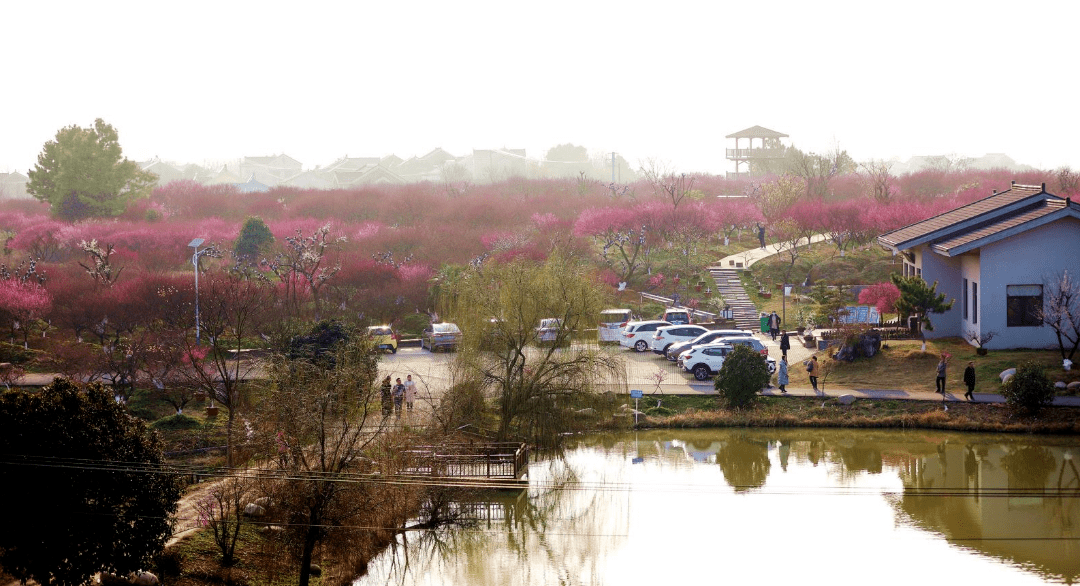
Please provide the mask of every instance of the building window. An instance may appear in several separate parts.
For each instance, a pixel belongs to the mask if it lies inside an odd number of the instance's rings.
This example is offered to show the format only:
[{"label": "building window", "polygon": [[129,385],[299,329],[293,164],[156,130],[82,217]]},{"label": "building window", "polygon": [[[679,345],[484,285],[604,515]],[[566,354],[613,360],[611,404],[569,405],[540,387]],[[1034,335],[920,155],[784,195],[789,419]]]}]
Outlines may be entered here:
[{"label": "building window", "polygon": [[977,325],[978,321],[978,286],[976,282],[971,282],[972,290],[972,323]]},{"label": "building window", "polygon": [[1043,292],[1042,285],[1008,285],[1006,289],[1007,297],[1007,327],[1025,327],[1042,325],[1041,312],[1043,305]]},{"label": "building window", "polygon": [[963,300],[962,305],[963,319],[966,320],[969,318],[969,283],[968,279],[964,278],[963,281]]}]

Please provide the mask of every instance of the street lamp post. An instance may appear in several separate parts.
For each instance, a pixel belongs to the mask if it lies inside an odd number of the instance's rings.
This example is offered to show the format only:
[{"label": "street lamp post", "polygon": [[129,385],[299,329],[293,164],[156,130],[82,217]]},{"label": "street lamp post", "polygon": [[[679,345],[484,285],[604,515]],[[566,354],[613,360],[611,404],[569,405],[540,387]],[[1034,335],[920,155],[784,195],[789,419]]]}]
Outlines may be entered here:
[{"label": "street lamp post", "polygon": [[198,278],[199,270],[198,262],[200,254],[205,253],[208,249],[199,252],[199,247],[206,241],[201,238],[195,238],[187,245],[195,250],[192,258],[195,274],[195,316],[196,344],[201,346],[200,335],[199,300]]}]

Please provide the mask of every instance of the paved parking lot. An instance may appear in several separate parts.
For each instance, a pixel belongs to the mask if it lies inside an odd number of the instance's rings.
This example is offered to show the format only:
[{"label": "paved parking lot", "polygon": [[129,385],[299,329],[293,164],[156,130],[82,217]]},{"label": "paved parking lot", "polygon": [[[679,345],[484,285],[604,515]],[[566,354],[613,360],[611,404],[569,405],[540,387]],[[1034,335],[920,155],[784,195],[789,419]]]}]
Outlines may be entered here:
[{"label": "paved parking lot", "polygon": [[[672,394],[715,393],[711,381],[698,382],[690,374],[682,370],[675,364],[652,352],[639,353],[616,345],[606,345],[600,348],[624,363],[625,380],[610,381],[611,390],[624,393],[632,389],[640,389],[647,395],[654,392]],[[415,347],[401,347],[396,354],[385,354],[380,365],[380,377],[389,375],[393,378],[403,378],[411,374],[417,383],[420,397],[433,397],[448,388],[451,382],[451,371],[454,354],[442,352],[435,353]],[[778,347],[774,343],[770,350],[770,356],[779,357]],[[766,337],[766,345],[770,343]]]}]

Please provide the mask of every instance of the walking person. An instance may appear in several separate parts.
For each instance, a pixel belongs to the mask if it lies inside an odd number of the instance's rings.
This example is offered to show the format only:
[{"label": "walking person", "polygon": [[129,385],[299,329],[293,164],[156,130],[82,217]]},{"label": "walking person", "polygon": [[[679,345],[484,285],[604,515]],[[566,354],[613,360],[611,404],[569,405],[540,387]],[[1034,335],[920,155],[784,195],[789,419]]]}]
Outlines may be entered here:
[{"label": "walking person", "polygon": [[396,378],[396,384],[392,387],[393,408],[396,418],[400,418],[402,411],[403,402],[404,400],[405,388],[400,378]]},{"label": "walking person", "polygon": [[758,236],[761,250],[766,248],[765,239],[765,228],[758,222],[757,226]]},{"label": "walking person", "polygon": [[777,379],[778,387],[782,394],[788,394],[785,387],[789,382],[788,363],[786,354],[783,354],[779,363],[777,371]]},{"label": "walking person", "polygon": [[948,362],[948,355],[943,352],[937,365],[936,370],[937,374],[935,384],[936,382],[936,392],[944,395],[945,393],[946,374]]},{"label": "walking person", "polygon": [[404,399],[407,411],[410,413],[412,412],[416,393],[416,384],[412,379],[411,375],[407,375],[406,381],[404,383]]},{"label": "walking person", "polygon": [[389,417],[392,412],[393,407],[392,396],[392,387],[391,376],[387,375],[381,385],[381,402],[382,412],[384,419]]},{"label": "walking person", "polygon": [[964,396],[970,401],[974,400],[973,392],[976,384],[976,378],[974,362],[970,360],[963,374],[963,381],[967,386],[967,390]]},{"label": "walking person", "polygon": [[806,366],[810,382],[814,391],[818,393],[818,377],[819,367],[816,354],[806,362]]},{"label": "walking person", "polygon": [[775,341],[780,332],[780,318],[774,310],[769,317],[769,324],[770,334],[773,341]]},{"label": "walking person", "polygon": [[783,356],[786,358],[787,353],[790,349],[790,342],[789,333],[785,331],[782,335],[779,346]]}]

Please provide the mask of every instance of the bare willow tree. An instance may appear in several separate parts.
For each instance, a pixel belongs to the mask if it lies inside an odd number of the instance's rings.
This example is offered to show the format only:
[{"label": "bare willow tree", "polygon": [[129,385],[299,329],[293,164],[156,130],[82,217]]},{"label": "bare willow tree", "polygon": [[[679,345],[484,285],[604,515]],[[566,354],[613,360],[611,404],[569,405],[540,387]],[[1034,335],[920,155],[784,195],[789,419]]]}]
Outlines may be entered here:
[{"label": "bare willow tree", "polygon": [[[603,389],[623,372],[621,360],[600,350],[597,345],[575,342],[575,333],[593,327],[602,305],[601,291],[580,261],[557,252],[540,264],[523,260],[501,265],[482,266],[458,282],[452,314],[467,335],[455,359],[461,363],[462,383],[481,386],[493,395],[497,413],[499,438],[524,437],[540,442],[551,442],[564,427],[576,400]],[[542,341],[538,336],[538,327],[544,319],[558,319]]]}]

